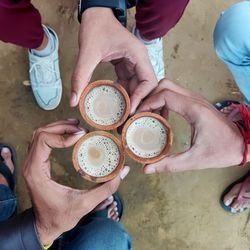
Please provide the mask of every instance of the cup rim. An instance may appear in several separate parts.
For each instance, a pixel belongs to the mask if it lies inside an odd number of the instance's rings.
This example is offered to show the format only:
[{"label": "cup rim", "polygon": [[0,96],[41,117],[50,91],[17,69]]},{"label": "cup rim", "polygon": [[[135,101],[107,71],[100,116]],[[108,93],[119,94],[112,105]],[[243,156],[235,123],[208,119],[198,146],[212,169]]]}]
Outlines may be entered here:
[{"label": "cup rim", "polygon": [[[81,95],[79,103],[79,108],[81,115],[86,122],[91,126],[97,129],[104,130],[111,130],[116,128],[122,125],[127,119],[130,113],[130,99],[127,92],[121,85],[110,80],[99,80],[88,84],[88,85],[84,90]],[[87,96],[90,91],[96,87],[103,86],[101,85],[111,86],[115,88],[121,93],[124,98],[125,102],[125,110],[123,115],[122,116],[116,123],[108,125],[103,125],[95,123],[94,121],[90,119],[85,110],[84,104],[86,96]]]},{"label": "cup rim", "polygon": [[[167,120],[161,116],[155,113],[149,112],[141,112],[136,114],[129,119],[127,121],[124,126],[122,130],[122,143],[125,150],[129,157],[137,162],[145,164],[149,164],[154,163],[166,157],[173,143],[173,132],[171,127]],[[131,124],[133,122],[142,117],[151,117],[156,119],[164,125],[167,130],[168,134],[167,135],[167,141],[166,145],[160,154],[157,156],[149,158],[144,158],[134,154],[132,150],[130,150],[126,139],[126,135],[128,128]]]},{"label": "cup rim", "polygon": [[[73,151],[72,157],[73,165],[77,173],[83,178],[87,180],[92,182],[99,183],[106,182],[115,178],[119,173],[123,167],[125,163],[125,156],[123,146],[120,140],[117,138],[112,134],[105,131],[93,131],[81,137],[75,145]],[[77,159],[78,151],[81,144],[89,138],[97,135],[102,136],[108,137],[109,138],[117,145],[120,155],[120,160],[118,165],[117,166],[109,175],[101,177],[92,176],[88,174],[82,169],[81,168]]]}]

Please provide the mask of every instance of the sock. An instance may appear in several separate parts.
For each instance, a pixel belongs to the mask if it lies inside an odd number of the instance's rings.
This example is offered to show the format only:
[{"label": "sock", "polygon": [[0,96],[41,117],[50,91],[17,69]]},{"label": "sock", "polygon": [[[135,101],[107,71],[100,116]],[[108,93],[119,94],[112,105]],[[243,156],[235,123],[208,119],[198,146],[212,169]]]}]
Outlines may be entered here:
[{"label": "sock", "polygon": [[48,42],[45,48],[41,50],[32,49],[31,52],[36,55],[40,57],[43,57],[48,56],[53,52],[55,47],[55,43],[54,39],[53,34],[50,33],[48,29],[44,29],[44,31],[46,34],[48,38]]}]

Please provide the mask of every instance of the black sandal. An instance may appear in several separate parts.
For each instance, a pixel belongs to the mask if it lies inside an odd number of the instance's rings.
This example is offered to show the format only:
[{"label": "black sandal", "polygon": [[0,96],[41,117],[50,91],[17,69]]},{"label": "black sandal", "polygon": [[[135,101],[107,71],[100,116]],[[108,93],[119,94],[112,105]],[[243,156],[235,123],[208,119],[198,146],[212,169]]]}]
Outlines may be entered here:
[{"label": "black sandal", "polygon": [[4,162],[4,160],[0,154],[0,172],[5,178],[6,179],[11,190],[14,191],[15,189],[16,183],[15,179],[16,171],[17,160],[16,159],[16,151],[10,146],[6,144],[0,144],[0,152],[1,152],[3,148],[8,148],[10,150],[11,154],[12,161],[14,165],[14,171],[12,174],[11,172],[9,168],[8,168]]}]

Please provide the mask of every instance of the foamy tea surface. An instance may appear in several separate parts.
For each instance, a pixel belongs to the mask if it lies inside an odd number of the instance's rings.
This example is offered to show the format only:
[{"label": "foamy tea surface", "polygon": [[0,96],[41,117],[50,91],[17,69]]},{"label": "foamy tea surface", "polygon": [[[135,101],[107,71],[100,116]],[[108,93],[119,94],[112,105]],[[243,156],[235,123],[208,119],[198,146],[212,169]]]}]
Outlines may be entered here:
[{"label": "foamy tea surface", "polygon": [[151,158],[160,155],[167,143],[167,131],[164,125],[160,121],[155,118],[151,117],[141,117],[132,122],[128,128],[126,134],[126,138],[127,144],[130,150],[136,155],[143,158]]},{"label": "foamy tea surface", "polygon": [[77,157],[81,169],[89,175],[96,177],[103,177],[108,175],[114,171],[119,164],[120,159],[120,155],[118,147],[113,140],[105,136],[96,135],[87,139],[83,142],[79,148]]},{"label": "foamy tea surface", "polygon": [[125,100],[122,94],[115,88],[111,86],[107,86],[103,85],[104,86],[99,86],[92,89],[87,95],[85,99],[85,111],[87,115],[91,120],[97,124],[102,125],[111,125],[119,121],[123,115],[125,111],[126,105]]}]

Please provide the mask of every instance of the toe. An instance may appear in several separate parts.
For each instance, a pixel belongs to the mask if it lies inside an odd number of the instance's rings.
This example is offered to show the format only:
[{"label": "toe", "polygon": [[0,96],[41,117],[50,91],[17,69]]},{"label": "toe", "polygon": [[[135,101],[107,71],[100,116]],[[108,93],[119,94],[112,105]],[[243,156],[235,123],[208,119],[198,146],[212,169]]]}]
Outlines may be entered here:
[{"label": "toe", "polygon": [[238,184],[236,184],[224,197],[223,201],[226,206],[229,206],[238,195],[242,184],[240,183]]},{"label": "toe", "polygon": [[116,217],[116,213],[118,217],[118,213],[117,210],[118,212],[117,203],[115,200],[109,207],[108,210],[108,218],[111,218],[112,219],[115,215]]},{"label": "toe", "polygon": [[13,174],[14,170],[14,165],[12,161],[12,157],[10,149],[6,147],[4,147],[3,149],[2,147],[1,154],[2,159],[3,157],[4,162],[8,167],[11,171]]},{"label": "toe", "polygon": [[233,201],[236,197],[236,196],[234,193],[233,195],[229,193],[226,195],[225,196],[223,200],[224,204],[227,206],[229,206]]},{"label": "toe", "polygon": [[119,217],[118,212],[115,212],[111,218],[111,219],[116,220],[117,220],[118,217],[119,219],[118,215]]},{"label": "toe", "polygon": [[238,212],[242,207],[243,209],[243,203],[239,201],[238,202],[237,200],[233,202],[232,207],[234,209]]},{"label": "toe", "polygon": [[114,198],[115,197],[111,196],[110,197],[99,204],[94,210],[94,212],[102,210],[106,208],[111,204],[113,203]]}]

